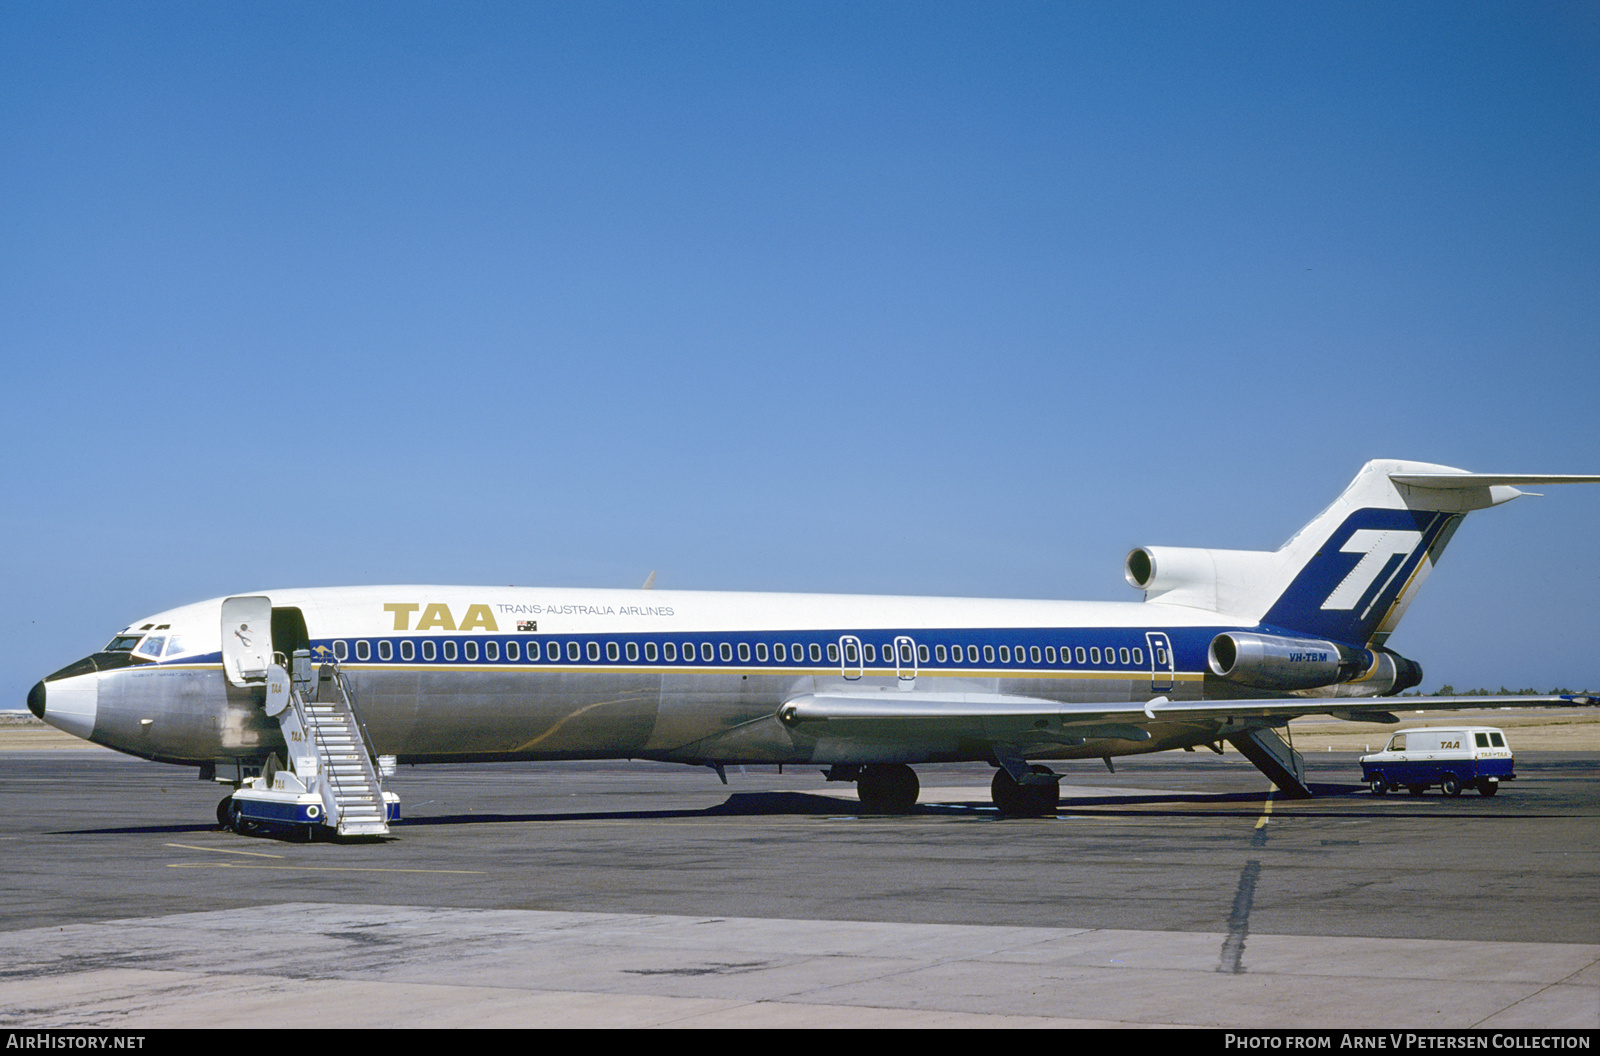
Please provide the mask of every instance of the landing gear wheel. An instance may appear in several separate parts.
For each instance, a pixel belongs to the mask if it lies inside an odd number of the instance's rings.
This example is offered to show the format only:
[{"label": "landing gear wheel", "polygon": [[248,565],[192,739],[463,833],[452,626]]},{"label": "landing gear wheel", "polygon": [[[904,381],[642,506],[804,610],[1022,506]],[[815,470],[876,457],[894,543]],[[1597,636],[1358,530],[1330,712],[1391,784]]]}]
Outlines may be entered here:
[{"label": "landing gear wheel", "polygon": [[1492,779],[1481,779],[1478,785],[1478,790],[1482,796],[1486,797],[1495,795],[1499,789],[1499,782]]},{"label": "landing gear wheel", "polygon": [[1375,796],[1381,796],[1386,794],[1390,790],[1390,785],[1381,774],[1375,774],[1370,779],[1369,786],[1371,793]]},{"label": "landing gear wheel", "polygon": [[231,794],[219,801],[216,810],[216,817],[220,828],[224,831],[233,831],[235,827],[234,820],[233,800]]},{"label": "landing gear wheel", "polygon": [[914,808],[920,789],[920,784],[913,769],[903,764],[877,764],[863,767],[857,780],[857,793],[865,813],[874,814],[907,814]]},{"label": "landing gear wheel", "polygon": [[1036,765],[1030,768],[1032,773],[1050,775],[1053,779],[1044,783],[1019,785],[1004,768],[997,769],[991,783],[991,795],[993,803],[1002,815],[1017,816],[1021,817],[1054,814],[1059,802],[1059,782],[1047,767]]},{"label": "landing gear wheel", "polygon": [[1449,796],[1459,796],[1462,792],[1462,785],[1458,777],[1452,774],[1446,774],[1441,781],[1441,789],[1443,793]]}]

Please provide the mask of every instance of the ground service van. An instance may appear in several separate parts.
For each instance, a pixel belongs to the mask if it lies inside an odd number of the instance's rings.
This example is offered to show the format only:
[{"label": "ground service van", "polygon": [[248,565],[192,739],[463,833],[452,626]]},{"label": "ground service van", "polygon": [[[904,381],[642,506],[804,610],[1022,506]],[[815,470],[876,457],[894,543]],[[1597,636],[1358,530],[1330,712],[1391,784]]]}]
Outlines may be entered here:
[{"label": "ground service van", "polygon": [[1486,727],[1427,727],[1396,732],[1382,751],[1362,756],[1363,777],[1375,796],[1403,786],[1413,795],[1422,794],[1428,787],[1439,786],[1446,795],[1457,796],[1468,786],[1476,787],[1483,796],[1492,796],[1497,792],[1501,781],[1514,779],[1513,756],[1500,729]]}]

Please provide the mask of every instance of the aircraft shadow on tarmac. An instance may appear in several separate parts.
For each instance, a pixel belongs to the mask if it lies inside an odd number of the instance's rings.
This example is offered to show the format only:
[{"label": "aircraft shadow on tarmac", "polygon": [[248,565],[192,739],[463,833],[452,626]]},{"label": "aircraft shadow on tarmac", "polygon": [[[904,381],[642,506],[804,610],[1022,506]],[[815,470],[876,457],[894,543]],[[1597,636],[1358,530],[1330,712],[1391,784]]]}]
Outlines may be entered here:
[{"label": "aircraft shadow on tarmac", "polygon": [[[790,816],[855,817],[890,820],[887,816],[862,814],[854,800],[802,792],[733,792],[721,803],[702,808],[558,812],[445,814],[404,818],[393,825],[398,830],[422,827],[589,821],[658,820],[728,817]],[[1054,814],[1042,816],[1045,820],[1063,815],[1168,817],[1219,816],[1257,817],[1270,796],[1267,791],[1219,793],[1180,792],[1130,795],[1064,796]],[[1366,786],[1354,784],[1312,784],[1313,799],[1277,799],[1275,809],[1280,814],[1299,805],[1319,804],[1314,814],[1326,817],[1396,817],[1405,816],[1438,817],[1437,804],[1442,797],[1403,802],[1422,811],[1417,813],[1396,802],[1361,801],[1353,797],[1367,797]],[[974,788],[971,801],[919,804],[903,818],[953,817],[999,821],[1037,821],[1041,818],[1004,818],[995,811],[984,789]],[[185,825],[158,825],[56,830],[47,835],[182,835],[217,831],[216,824],[197,823]],[[1527,813],[1487,812],[1472,808],[1470,817],[1529,817]],[[1319,807],[1333,799],[1357,808],[1333,811]],[[1482,797],[1464,796],[1458,802],[1466,809]],[[279,838],[265,831],[257,836]],[[1194,808],[1234,808],[1198,811]]]}]

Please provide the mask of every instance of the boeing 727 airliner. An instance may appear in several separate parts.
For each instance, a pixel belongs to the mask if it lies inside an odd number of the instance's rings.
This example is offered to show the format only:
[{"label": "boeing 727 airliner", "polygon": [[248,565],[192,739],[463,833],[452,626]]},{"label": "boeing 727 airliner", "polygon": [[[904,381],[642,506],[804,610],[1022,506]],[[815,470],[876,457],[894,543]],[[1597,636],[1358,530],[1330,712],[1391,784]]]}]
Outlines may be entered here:
[{"label": "boeing 727 airliner", "polygon": [[[137,620],[98,652],[36,683],[27,699],[33,713],[67,732],[136,756],[190,767],[236,790],[218,808],[223,823],[381,833],[396,814],[395,797],[382,789],[383,770],[394,762],[639,758],[720,767],[736,764],[815,764],[831,779],[854,781],[865,811],[899,814],[917,801],[916,763],[984,760],[996,768],[991,794],[1002,813],[1053,812],[1060,778],[1042,762],[1233,744],[1288,794],[1309,795],[1300,758],[1273,730],[1312,712],[1363,721],[1397,722],[1391,710],[1491,704],[1501,698],[1395,698],[1423,678],[1418,665],[1386,648],[1391,632],[1466,513],[1520,496],[1517,486],[1600,481],[1600,476],[1491,475],[1423,463],[1372,461],[1330,507],[1274,552],[1141,547],[1127,555],[1125,577],[1145,598],[1129,603],[610,590],[408,586],[274,590],[193,604]],[[1571,703],[1571,698],[1515,698],[1514,703]]]}]

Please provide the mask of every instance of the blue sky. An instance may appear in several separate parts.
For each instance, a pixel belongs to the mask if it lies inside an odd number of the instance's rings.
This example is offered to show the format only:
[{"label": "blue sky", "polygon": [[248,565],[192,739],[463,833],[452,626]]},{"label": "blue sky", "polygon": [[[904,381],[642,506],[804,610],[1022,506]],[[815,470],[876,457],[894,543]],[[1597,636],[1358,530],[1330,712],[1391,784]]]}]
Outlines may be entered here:
[{"label": "blue sky", "polygon": [[[1600,473],[1600,7],[1576,3],[587,3],[7,3],[0,9],[0,594],[5,600],[0,702],[17,708],[36,679],[97,648],[134,617],[192,600],[277,586],[399,582],[636,586],[655,568],[659,587],[1132,599],[1120,561],[1139,544],[1272,548],[1322,508],[1370,457],[1416,458],[1485,471]],[[1390,644],[1454,686],[1600,686],[1600,486],[1574,486],[1471,517]]]}]

